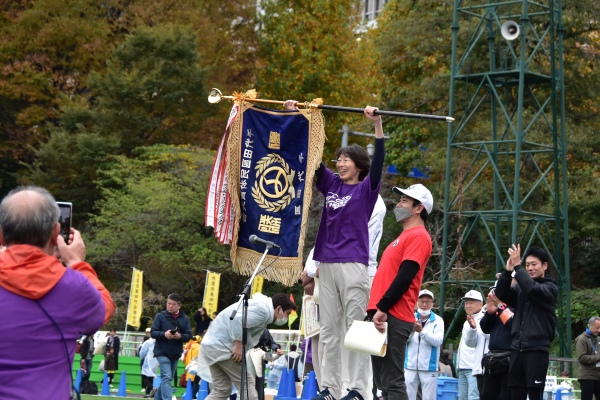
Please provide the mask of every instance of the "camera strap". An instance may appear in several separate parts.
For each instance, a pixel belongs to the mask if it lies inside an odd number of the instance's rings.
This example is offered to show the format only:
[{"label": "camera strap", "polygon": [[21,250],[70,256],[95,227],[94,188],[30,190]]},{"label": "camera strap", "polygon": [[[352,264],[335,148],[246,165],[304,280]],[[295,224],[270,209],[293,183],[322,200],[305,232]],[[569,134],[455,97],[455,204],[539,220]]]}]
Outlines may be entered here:
[{"label": "camera strap", "polygon": [[175,329],[176,331],[180,331],[180,327],[176,321],[175,317],[169,316],[167,318],[174,326],[175,324]]},{"label": "camera strap", "polygon": [[75,388],[73,383],[72,372],[72,368],[69,354],[68,347],[66,340],[59,326],[56,322],[43,306],[37,301],[35,302],[46,315],[50,320],[56,328],[60,334],[65,348],[67,365],[68,365],[69,376],[71,379],[71,385],[73,393],[70,398],[80,400],[79,388]]}]

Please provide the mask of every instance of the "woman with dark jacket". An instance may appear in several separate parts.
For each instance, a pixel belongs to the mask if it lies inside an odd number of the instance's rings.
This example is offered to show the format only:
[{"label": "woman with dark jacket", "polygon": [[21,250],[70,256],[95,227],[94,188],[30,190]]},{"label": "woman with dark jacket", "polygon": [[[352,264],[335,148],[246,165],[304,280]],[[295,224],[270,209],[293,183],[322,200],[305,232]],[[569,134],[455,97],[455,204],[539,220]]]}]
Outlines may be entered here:
[{"label": "woman with dark jacket", "polygon": [[[490,292],[487,297],[487,308],[483,317],[480,321],[481,330],[485,333],[490,335],[489,348],[489,352],[484,356],[482,361],[484,369],[484,381],[482,390],[480,394],[480,400],[510,400],[511,396],[508,384],[509,369],[512,340],[511,329],[512,329],[513,311],[509,308],[496,297],[494,293],[495,287],[492,287]],[[486,357],[491,354],[497,355],[493,365],[486,367],[485,363]]]},{"label": "woman with dark jacket", "polygon": [[196,323],[195,335],[205,336],[204,335],[208,329],[212,319],[208,316],[206,308],[200,307],[193,317]]}]

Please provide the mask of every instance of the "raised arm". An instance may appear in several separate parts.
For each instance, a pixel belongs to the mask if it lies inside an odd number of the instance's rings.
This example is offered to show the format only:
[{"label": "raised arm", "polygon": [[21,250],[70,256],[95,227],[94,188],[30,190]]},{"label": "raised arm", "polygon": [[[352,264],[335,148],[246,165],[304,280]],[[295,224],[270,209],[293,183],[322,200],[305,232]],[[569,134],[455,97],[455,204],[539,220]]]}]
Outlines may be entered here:
[{"label": "raised arm", "polygon": [[371,165],[370,172],[371,190],[375,190],[379,184],[382,176],[382,172],[385,155],[385,142],[382,125],[381,115],[375,115],[374,112],[379,108],[367,106],[364,112],[367,118],[373,121],[375,132],[375,151]]}]

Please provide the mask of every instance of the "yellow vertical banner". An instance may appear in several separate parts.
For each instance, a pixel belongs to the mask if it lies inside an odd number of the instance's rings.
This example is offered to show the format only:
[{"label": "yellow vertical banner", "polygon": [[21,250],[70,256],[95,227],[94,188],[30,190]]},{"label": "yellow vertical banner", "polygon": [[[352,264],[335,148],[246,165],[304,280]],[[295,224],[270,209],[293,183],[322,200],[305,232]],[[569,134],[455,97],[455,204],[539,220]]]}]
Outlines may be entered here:
[{"label": "yellow vertical banner", "polygon": [[[288,326],[291,330],[291,326],[293,323],[298,317],[298,315],[296,311],[295,310],[291,312],[288,319]],[[295,301],[293,296],[290,292],[290,299],[295,305]]]},{"label": "yellow vertical banner", "polygon": [[212,317],[213,313],[218,311],[218,303],[220,280],[220,273],[208,271],[206,278],[206,282],[204,295],[203,302],[203,307],[206,308],[208,315]]},{"label": "yellow vertical banner", "polygon": [[143,304],[142,296],[143,280],[143,271],[133,268],[132,280],[131,285],[130,295],[128,307],[127,320],[127,324],[136,328],[140,328],[140,319],[142,314]]},{"label": "yellow vertical banner", "polygon": [[255,276],[255,277],[252,284],[252,288],[251,295],[255,294],[256,293],[262,293],[264,278],[261,276]]}]

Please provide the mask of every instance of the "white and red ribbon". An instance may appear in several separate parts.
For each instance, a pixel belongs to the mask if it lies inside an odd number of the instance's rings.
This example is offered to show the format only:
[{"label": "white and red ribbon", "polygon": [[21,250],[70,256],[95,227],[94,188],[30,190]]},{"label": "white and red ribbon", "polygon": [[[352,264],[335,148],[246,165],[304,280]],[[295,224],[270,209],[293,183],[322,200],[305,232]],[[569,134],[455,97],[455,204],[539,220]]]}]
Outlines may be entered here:
[{"label": "white and red ribbon", "polygon": [[230,244],[233,237],[233,220],[234,216],[231,199],[227,189],[227,140],[231,126],[239,113],[239,106],[234,103],[230,113],[225,132],[219,147],[213,168],[211,174],[206,202],[205,225],[215,228],[215,234],[219,241],[224,244]]}]

